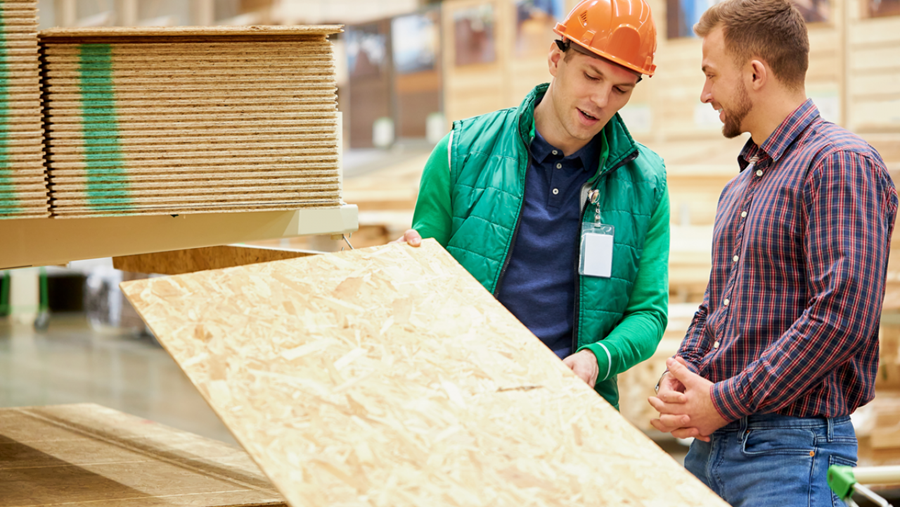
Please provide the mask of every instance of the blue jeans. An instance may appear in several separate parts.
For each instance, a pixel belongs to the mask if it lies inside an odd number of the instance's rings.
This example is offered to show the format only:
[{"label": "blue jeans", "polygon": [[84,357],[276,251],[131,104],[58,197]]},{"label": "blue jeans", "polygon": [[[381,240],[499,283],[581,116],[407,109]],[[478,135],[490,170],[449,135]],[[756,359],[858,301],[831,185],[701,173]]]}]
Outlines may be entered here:
[{"label": "blue jeans", "polygon": [[694,440],[685,459],[685,467],[711,489],[734,507],[825,507],[846,505],[830,491],[827,482],[827,468],[833,464],[855,466],[857,458],[857,440],[849,417],[845,416],[831,419],[790,417],[773,414],[749,415],[714,432],[709,443]]}]

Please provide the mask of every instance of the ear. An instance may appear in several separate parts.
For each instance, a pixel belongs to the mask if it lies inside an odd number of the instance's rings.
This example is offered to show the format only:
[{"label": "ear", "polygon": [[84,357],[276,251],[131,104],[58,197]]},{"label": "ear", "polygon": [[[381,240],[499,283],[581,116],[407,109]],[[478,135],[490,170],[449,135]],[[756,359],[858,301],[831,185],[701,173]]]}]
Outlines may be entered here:
[{"label": "ear", "polygon": [[564,60],[565,54],[553,43],[548,57],[549,73],[555,78],[558,72],[560,63]]},{"label": "ear", "polygon": [[747,75],[749,88],[755,91],[758,91],[766,85],[770,77],[769,74],[770,72],[768,67],[762,60],[754,59],[747,64]]}]

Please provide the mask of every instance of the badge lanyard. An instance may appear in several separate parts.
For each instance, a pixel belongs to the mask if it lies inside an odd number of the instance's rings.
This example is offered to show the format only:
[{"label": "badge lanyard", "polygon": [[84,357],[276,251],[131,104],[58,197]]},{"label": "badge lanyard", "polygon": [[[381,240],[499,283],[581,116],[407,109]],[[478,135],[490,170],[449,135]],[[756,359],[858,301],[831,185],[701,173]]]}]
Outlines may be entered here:
[{"label": "badge lanyard", "polygon": [[594,207],[594,217],[592,221],[582,223],[580,256],[579,263],[579,274],[583,276],[589,276],[605,278],[611,277],[614,239],[614,225],[604,225],[601,220],[601,215],[599,203],[599,190],[591,190],[588,194],[590,206]]}]

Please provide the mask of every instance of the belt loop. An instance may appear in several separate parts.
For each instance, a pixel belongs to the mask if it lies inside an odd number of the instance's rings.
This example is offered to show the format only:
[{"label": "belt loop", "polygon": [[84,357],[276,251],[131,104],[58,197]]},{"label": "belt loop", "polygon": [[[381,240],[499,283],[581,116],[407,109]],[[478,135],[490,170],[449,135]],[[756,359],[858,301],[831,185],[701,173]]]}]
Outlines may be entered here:
[{"label": "belt loop", "polygon": [[832,443],[834,439],[834,419],[829,417],[826,418],[827,434],[827,442]]},{"label": "belt loop", "polygon": [[748,418],[749,417],[745,416],[740,419],[740,430],[741,438],[743,438],[743,436],[746,432],[748,428]]}]

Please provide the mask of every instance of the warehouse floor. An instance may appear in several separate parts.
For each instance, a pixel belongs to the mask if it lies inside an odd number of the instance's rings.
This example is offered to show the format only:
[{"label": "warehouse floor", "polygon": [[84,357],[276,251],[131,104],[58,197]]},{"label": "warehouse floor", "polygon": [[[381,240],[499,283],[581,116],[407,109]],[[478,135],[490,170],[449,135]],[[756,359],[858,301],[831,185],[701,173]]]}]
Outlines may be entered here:
[{"label": "warehouse floor", "polygon": [[37,333],[30,324],[16,324],[7,319],[0,319],[0,407],[13,407],[92,402],[235,445],[235,440],[166,352],[149,337],[125,337],[100,333],[91,329],[83,315],[53,316],[48,331]]}]

